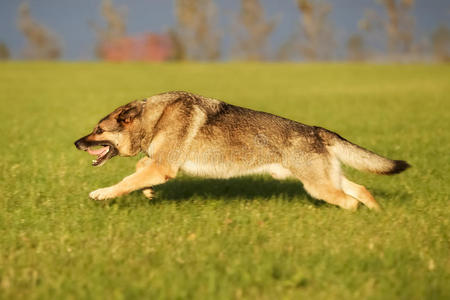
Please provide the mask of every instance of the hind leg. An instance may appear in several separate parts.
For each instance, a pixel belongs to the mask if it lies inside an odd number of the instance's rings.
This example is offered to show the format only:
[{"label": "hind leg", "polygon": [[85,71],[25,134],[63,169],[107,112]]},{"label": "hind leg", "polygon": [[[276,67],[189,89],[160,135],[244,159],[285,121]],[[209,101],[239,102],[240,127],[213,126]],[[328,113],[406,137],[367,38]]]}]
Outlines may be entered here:
[{"label": "hind leg", "polygon": [[[152,160],[148,157],[144,157],[138,161],[136,165],[136,171],[137,171],[143,168],[148,165],[151,161]],[[153,197],[153,189],[150,187],[142,189],[142,192],[145,197],[149,199],[152,199]]]},{"label": "hind leg", "polygon": [[346,194],[347,194],[357,199],[369,208],[377,211],[381,210],[379,205],[368,190],[363,186],[355,183],[342,176],[341,178],[341,182],[342,188]]},{"label": "hind leg", "polygon": [[328,156],[320,155],[321,156],[312,157],[305,163],[298,163],[291,165],[290,170],[303,184],[306,191],[313,197],[348,210],[356,210],[360,201],[347,194],[341,189],[341,174],[339,161]]},{"label": "hind leg", "polygon": [[314,182],[308,181],[303,180],[303,184],[306,191],[312,196],[318,199],[323,200],[331,204],[336,205],[347,210],[356,211],[359,203],[359,201],[351,196],[347,194],[343,191],[334,187],[331,183],[327,184],[322,183],[318,184]]}]

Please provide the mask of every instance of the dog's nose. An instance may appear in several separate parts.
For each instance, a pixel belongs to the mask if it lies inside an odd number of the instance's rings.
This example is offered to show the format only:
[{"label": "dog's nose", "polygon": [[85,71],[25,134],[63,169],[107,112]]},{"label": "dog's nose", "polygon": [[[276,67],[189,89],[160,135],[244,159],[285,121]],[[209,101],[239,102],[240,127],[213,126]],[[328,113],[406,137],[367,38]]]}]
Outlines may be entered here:
[{"label": "dog's nose", "polygon": [[80,139],[76,141],[75,140],[74,145],[75,145],[77,149],[81,150],[80,145],[80,140],[82,139]]},{"label": "dog's nose", "polygon": [[88,135],[86,136],[85,136],[81,138],[74,142],[74,146],[75,145],[77,149],[86,151],[88,147],[87,147],[86,143],[87,145],[87,141],[86,139],[90,136]]}]

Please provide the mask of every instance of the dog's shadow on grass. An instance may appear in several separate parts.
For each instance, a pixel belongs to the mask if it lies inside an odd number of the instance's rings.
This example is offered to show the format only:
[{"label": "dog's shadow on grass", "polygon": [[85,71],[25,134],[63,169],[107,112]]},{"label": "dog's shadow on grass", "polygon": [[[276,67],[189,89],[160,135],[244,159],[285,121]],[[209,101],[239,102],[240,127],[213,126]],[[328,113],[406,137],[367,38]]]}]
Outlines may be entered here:
[{"label": "dog's shadow on grass", "polygon": [[[256,199],[263,199],[280,198],[287,201],[302,199],[306,199],[307,203],[316,206],[321,206],[326,204],[309,196],[303,188],[301,182],[294,180],[285,180],[281,181],[275,180],[269,177],[259,176],[251,176],[226,179],[209,179],[193,177],[183,177],[172,180],[162,185],[154,187],[155,194],[153,199],[149,200],[149,204],[153,203],[168,202],[172,201],[177,202],[189,201],[193,199],[200,200],[216,199],[229,200],[252,201]],[[139,197],[144,198],[140,190],[129,195],[135,200]],[[125,202],[120,201],[120,206],[126,206]]]},{"label": "dog's shadow on grass", "polygon": [[307,194],[302,187],[302,184],[298,181],[291,180],[283,181],[279,181],[263,177],[242,177],[227,179],[209,179],[190,177],[185,177],[181,179],[170,181],[163,185],[155,187],[155,191],[158,197],[165,200],[170,199],[177,201],[192,197],[211,198],[233,198],[246,199],[280,197],[282,198],[305,197]]},{"label": "dog's shadow on grass", "polygon": [[[272,199],[276,198],[285,201],[301,201],[306,204],[312,205],[316,207],[320,207],[328,203],[311,197],[303,188],[301,182],[293,179],[279,181],[266,176],[256,176],[240,177],[228,179],[210,179],[184,176],[173,180],[159,186],[154,187],[154,197],[150,200],[145,198],[141,191],[136,191],[126,196],[113,200],[107,204],[115,204],[122,208],[145,205],[147,204],[152,205],[165,202],[182,202],[196,200],[205,200],[205,201],[217,199],[228,201],[236,200],[243,201],[253,201],[256,199]],[[392,192],[381,190],[372,191],[375,196],[386,198],[393,197]],[[398,197],[404,201],[410,199],[412,195],[405,193],[401,193]]]}]

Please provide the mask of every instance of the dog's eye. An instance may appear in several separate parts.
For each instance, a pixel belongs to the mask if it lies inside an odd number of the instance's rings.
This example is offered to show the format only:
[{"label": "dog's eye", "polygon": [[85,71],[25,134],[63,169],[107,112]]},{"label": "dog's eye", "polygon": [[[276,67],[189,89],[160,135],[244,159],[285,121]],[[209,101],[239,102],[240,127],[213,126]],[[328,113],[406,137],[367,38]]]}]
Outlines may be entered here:
[{"label": "dog's eye", "polygon": [[102,128],[98,127],[97,128],[94,133],[97,134],[102,134],[104,131]]}]

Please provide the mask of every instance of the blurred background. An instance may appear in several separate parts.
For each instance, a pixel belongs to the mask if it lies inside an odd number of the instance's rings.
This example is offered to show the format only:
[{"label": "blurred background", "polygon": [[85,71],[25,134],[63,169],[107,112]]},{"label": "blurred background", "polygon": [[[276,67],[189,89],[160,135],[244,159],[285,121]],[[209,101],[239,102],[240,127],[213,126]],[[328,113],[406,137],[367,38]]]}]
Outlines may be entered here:
[{"label": "blurred background", "polygon": [[217,0],[47,0],[24,1],[20,0],[3,0],[0,4],[0,60],[96,60],[119,61],[341,61],[406,62],[427,61],[450,61],[450,0]]}]

